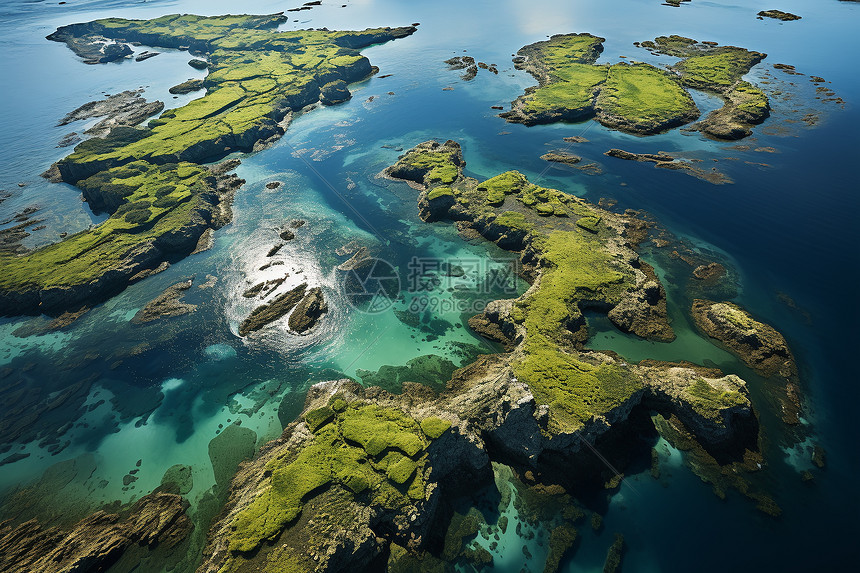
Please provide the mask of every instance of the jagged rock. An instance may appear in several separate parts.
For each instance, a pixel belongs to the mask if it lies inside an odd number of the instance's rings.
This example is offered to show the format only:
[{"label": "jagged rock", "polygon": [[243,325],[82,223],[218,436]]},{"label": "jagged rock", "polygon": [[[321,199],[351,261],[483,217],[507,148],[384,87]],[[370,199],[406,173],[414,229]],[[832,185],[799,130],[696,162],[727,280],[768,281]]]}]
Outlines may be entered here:
[{"label": "jagged rock", "polygon": [[307,283],[303,283],[276,298],[270,302],[254,309],[250,315],[239,325],[239,336],[245,336],[256,331],[286,315],[303,299],[307,288]]},{"label": "jagged rock", "polygon": [[132,506],[117,513],[97,512],[79,522],[67,531],[41,524],[35,519],[16,525],[10,521],[0,522],[0,570],[11,573],[95,571],[104,571],[123,557],[150,552],[173,547],[185,539],[193,527],[185,512],[189,503],[176,494],[152,493],[142,498]]},{"label": "jagged rock", "polygon": [[664,342],[670,342],[676,338],[674,332],[668,321],[665,290],[651,270],[652,278],[646,278],[638,288],[626,292],[619,303],[606,314],[622,331],[634,333],[646,339]]},{"label": "jagged rock", "polygon": [[197,309],[196,305],[181,302],[181,298],[187,290],[191,288],[193,280],[188,280],[173,285],[164,290],[160,295],[145,305],[145,307],[136,313],[131,322],[135,324],[140,324],[150,322],[159,319],[180,316],[192,312]]},{"label": "jagged rock", "polygon": [[160,112],[164,109],[164,103],[159,101],[148,102],[139,95],[144,91],[140,90],[130,90],[109,96],[105,99],[87,103],[66,115],[57,125],[62,126],[76,121],[100,117],[105,117],[93,126],[87,129],[84,133],[97,137],[103,137],[113,128],[119,126],[131,127],[139,124],[145,119]]},{"label": "jagged rock", "polygon": [[306,295],[297,305],[290,316],[288,321],[288,325],[291,330],[298,333],[303,333],[314,327],[319,320],[321,316],[327,312],[328,308],[323,296],[321,287],[315,287],[308,290]]}]

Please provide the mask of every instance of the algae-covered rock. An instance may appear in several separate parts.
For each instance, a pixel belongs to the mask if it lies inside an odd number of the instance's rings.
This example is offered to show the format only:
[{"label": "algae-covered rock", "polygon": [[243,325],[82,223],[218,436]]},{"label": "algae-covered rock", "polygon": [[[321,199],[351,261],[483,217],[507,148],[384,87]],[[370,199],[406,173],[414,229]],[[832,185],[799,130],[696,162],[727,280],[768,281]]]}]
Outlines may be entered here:
[{"label": "algae-covered rock", "polygon": [[189,79],[168,89],[170,94],[186,94],[198,91],[204,88],[204,84],[203,80],[197,79]]},{"label": "algae-covered rock", "polygon": [[257,436],[255,431],[231,423],[219,434],[209,442],[208,449],[210,461],[214,472],[216,483],[220,489],[227,487],[240,462],[252,458],[255,452]]},{"label": "algae-covered rock", "polygon": [[783,336],[771,326],[754,319],[742,308],[735,304],[726,302],[720,303],[702,299],[694,299],[691,310],[692,316],[697,327],[705,334],[713,338],[763,376],[777,380],[776,386],[768,389],[773,393],[781,406],[781,416],[784,422],[791,424],[799,423],[801,404],[798,370],[792,353]]},{"label": "algae-covered rock", "polygon": [[552,151],[541,155],[541,159],[546,161],[571,165],[579,164],[582,160],[581,157],[572,153],[565,151]]},{"label": "algae-covered rock", "polygon": [[192,467],[187,465],[177,464],[167,469],[161,481],[161,485],[166,492],[182,495],[188,494],[193,489],[193,480]]},{"label": "algae-covered rock", "polygon": [[[260,329],[273,322],[281,318],[287,314],[302,301],[305,296],[307,287],[307,283],[303,283],[280,295],[268,303],[262,305],[253,310],[249,316],[240,324],[238,332],[240,336],[245,336]],[[307,323],[302,319],[301,324]]]},{"label": "algae-covered rock", "polygon": [[313,328],[321,318],[321,316],[327,312],[328,308],[323,296],[321,287],[315,287],[308,290],[304,297],[296,306],[289,318],[288,323],[290,330],[299,333],[303,333]]},{"label": "algae-covered rock", "polygon": [[559,569],[560,564],[565,555],[574,544],[577,536],[577,530],[568,524],[563,524],[553,528],[549,540],[549,551],[544,568],[544,573],[556,573]]},{"label": "algae-covered rock", "polygon": [[797,374],[797,368],[792,354],[783,336],[772,327],[754,319],[744,310],[736,304],[726,302],[720,303],[696,298],[693,302],[691,312],[696,324],[704,333],[722,343],[751,367],[766,377],[777,375],[793,379]]}]

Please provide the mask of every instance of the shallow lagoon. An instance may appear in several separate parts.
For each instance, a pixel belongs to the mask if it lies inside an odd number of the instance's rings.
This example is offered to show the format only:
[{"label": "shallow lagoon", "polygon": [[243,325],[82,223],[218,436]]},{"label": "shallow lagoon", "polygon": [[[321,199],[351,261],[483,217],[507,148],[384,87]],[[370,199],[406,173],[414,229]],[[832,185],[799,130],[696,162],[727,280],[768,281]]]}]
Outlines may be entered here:
[{"label": "shallow lagoon", "polygon": [[[365,316],[336,298],[333,249],[352,239],[365,241],[406,276],[412,256],[480,259],[485,270],[504,263],[504,253],[463,242],[446,226],[420,223],[412,190],[374,177],[404,149],[432,137],[461,141],[471,176],[487,177],[516,166],[535,181],[595,200],[615,198],[621,207],[649,210],[666,228],[701,247],[730,254],[742,279],[739,301],[786,334],[801,364],[816,434],[828,451],[828,468],[805,486],[779,442],[768,446],[782,519],[770,520],[734,492],[722,501],[684,467],[674,466],[657,482],[647,472],[631,476],[608,503],[601,535],[580,528],[582,539],[567,571],[598,571],[615,530],[626,534],[625,568],[638,571],[710,570],[839,565],[856,533],[857,493],[850,485],[857,470],[853,413],[858,394],[850,361],[858,347],[856,289],[858,273],[854,216],[859,206],[847,151],[858,143],[860,84],[844,57],[860,48],[855,31],[858,7],[834,0],[815,5],[786,0],[778,7],[803,15],[801,22],[757,21],[753,15],[767,3],[742,6],[696,0],[677,9],[642,0],[617,2],[438,2],[425,6],[402,2],[349,2],[298,13],[301,27],[357,28],[422,22],[415,36],[363,51],[389,78],[374,78],[355,86],[351,102],[301,116],[275,147],[244,160],[237,173],[248,181],[236,197],[234,222],[217,233],[214,249],[191,257],[96,308],[67,331],[19,339],[11,333],[32,319],[1,320],[0,366],[50,395],[87,380],[84,403],[55,409],[45,422],[59,429],[72,422],[60,439],[68,445],[55,455],[27,440],[8,451],[31,455],[0,470],[0,488],[7,490],[36,478],[50,465],[90,453],[96,468],[80,488],[90,502],[129,501],[156,486],[167,468],[180,462],[194,467],[193,501],[215,482],[206,445],[225,425],[239,420],[264,442],[300,411],[304,392],[310,383],[436,353],[462,365],[464,344],[492,351],[464,328],[456,311],[435,317],[451,326],[429,332],[402,323],[392,312]],[[847,103],[845,109],[816,103],[807,78],[770,73],[780,82],[795,81],[799,95],[791,102],[774,101],[774,118],[755,131],[754,147],[775,147],[780,153],[742,152],[677,130],[647,139],[611,132],[593,122],[528,128],[504,123],[489,106],[507,104],[533,80],[510,66],[510,55],[523,45],[557,32],[587,31],[608,38],[600,61],[617,61],[621,55],[659,62],[631,43],[673,33],[765,51],[770,55],[752,74],[755,79],[774,62],[790,63],[803,73],[824,76]],[[56,26],[106,16],[153,17],[176,11],[210,14],[238,11],[232,3],[195,1],[130,3],[93,0],[61,6],[26,2],[3,3],[0,72],[10,80],[2,95],[0,188],[13,193],[0,207],[4,218],[35,202],[44,208],[47,230],[30,238],[34,246],[98,222],[69,186],[47,184],[37,175],[69,151],[55,147],[62,135],[87,126],[54,127],[66,112],[103,94],[149,85],[145,96],[178,106],[166,88],[200,74],[186,65],[187,55],[170,52],[145,61],[85,67],[62,45],[43,40]],[[301,339],[273,329],[246,341],[235,336],[238,323],[250,308],[240,292],[266,275],[258,269],[274,239],[273,226],[297,217],[309,222],[278,256],[333,293],[331,314],[315,334]],[[748,370],[697,334],[677,316],[678,341],[659,346],[628,337],[595,320],[593,346],[614,349],[630,360],[650,358],[709,360],[754,381]],[[685,175],[602,156],[612,146],[639,152],[694,150],[720,159],[718,164],[736,183],[716,187]],[[164,288],[193,274],[196,285],[185,299],[200,306],[196,313],[142,327],[128,323],[135,312]],[[570,135],[585,135],[591,142],[573,150],[605,168],[601,177],[549,166],[538,157]],[[497,77],[482,71],[472,83],[463,82],[441,62],[462,50],[501,69]],[[791,108],[820,111],[818,127],[784,123]],[[496,559],[499,570],[519,570],[524,553],[518,547]],[[281,2],[243,2],[241,12],[269,13],[287,8]],[[121,482],[139,458],[142,462],[133,490]],[[780,303],[779,292],[789,295],[806,314]],[[266,192],[265,183],[274,179],[286,182],[281,190]],[[214,288],[198,289],[210,274],[219,278]],[[664,270],[670,298],[681,296]],[[536,550],[530,568],[539,571],[542,557]]]}]

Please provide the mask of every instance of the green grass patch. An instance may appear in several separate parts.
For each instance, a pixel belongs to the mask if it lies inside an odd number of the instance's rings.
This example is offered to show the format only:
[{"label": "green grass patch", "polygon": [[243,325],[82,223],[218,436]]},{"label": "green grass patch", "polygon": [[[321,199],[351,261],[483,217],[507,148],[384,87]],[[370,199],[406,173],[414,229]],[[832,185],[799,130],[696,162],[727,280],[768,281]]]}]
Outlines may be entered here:
[{"label": "green grass patch", "polygon": [[607,80],[600,92],[596,104],[606,115],[622,117],[625,121],[648,126],[658,126],[679,118],[697,115],[698,111],[692,98],[675,77],[648,64],[640,63],[631,65],[622,63],[614,65],[610,68]]},{"label": "green grass patch", "polygon": [[430,444],[429,434],[415,420],[398,410],[357,403],[349,404],[337,397],[326,407],[308,412],[305,417],[306,424],[315,423],[314,438],[290,457],[270,460],[266,467],[273,475],[267,489],[238,516],[232,526],[229,548],[234,553],[254,551],[264,542],[273,540],[299,518],[307,502],[329,488],[338,487],[349,496],[370,496],[369,505],[395,510],[423,498],[425,490],[426,447]]}]

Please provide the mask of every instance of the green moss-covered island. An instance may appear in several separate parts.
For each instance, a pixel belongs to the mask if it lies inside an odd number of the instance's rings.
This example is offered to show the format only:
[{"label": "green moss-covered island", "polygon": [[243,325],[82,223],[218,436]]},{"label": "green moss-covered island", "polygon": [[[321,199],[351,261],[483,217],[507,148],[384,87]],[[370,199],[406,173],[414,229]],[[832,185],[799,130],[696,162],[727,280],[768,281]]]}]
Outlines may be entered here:
[{"label": "green moss-covered island", "polygon": [[509,121],[531,125],[568,121],[580,121],[593,118],[608,127],[639,135],[650,135],[693,122],[701,115],[687,88],[706,90],[720,95],[725,100],[725,106],[695,126],[708,135],[720,139],[738,139],[750,134],[749,126],[763,121],[768,115],[768,99],[762,91],[740,78],[766,55],[735,47],[719,47],[679,36],[661,37],[652,42],[643,42],[641,46],[654,52],[683,58],[665,70],[646,63],[595,64],[603,48],[604,38],[584,33],[559,35],[521,48],[514,60],[516,68],[526,70],[538,80],[538,86],[529,89],[512,103],[511,110],[500,115]]},{"label": "green moss-covered island", "polygon": [[293,114],[323,98],[328,103],[343,102],[345,85],[375,73],[368,59],[359,53],[360,48],[413,34],[415,27],[370,29],[356,32],[309,30],[278,32],[276,27],[287,19],[281,14],[206,17],[174,14],[151,20],[106,19],[61,27],[47,38],[65,43],[89,64],[124,57],[121,50],[105,48],[130,43],[191,50],[209,71],[201,86],[207,94],[182,107],[169,110],[140,127],[115,127],[105,136],[81,142],[71,155],[59,161],[47,174],[55,180],[77,185],[93,209],[111,214],[106,222],[43,248],[21,254],[0,253],[0,314],[57,313],[102,301],[171,260],[178,259],[194,251],[203,233],[229,223],[231,197],[242,181],[226,174],[236,166],[235,162],[213,168],[203,166],[235,152],[253,152],[273,142],[283,134]]}]

